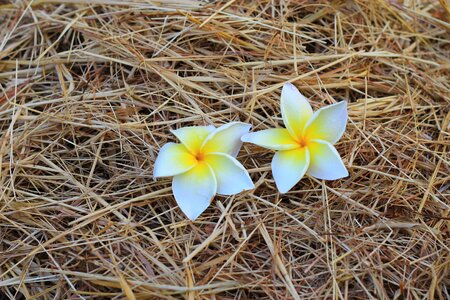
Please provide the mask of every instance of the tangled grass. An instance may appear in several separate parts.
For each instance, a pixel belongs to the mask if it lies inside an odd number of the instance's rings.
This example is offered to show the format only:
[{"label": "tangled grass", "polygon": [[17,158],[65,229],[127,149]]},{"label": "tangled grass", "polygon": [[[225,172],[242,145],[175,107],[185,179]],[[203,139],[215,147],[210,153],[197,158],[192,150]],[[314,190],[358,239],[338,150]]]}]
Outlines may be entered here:
[{"label": "tangled grass", "polygon": [[[344,1],[286,0],[238,0],[205,2],[190,0],[146,1],[82,0],[0,1],[0,299],[287,299],[450,299],[449,133],[450,114],[449,3],[444,0],[348,0]],[[257,188],[231,197],[216,196],[208,210],[196,222],[189,222],[178,208],[171,192],[171,179],[153,180],[152,167],[161,145],[175,139],[168,130],[190,125],[221,124],[237,120],[252,123],[254,131],[281,125],[279,95],[284,82],[291,81],[310,99],[314,109],[346,98],[349,102],[349,125],[337,147],[351,175],[339,181],[321,181],[306,177],[288,194],[278,194],[269,168],[273,152],[245,143],[238,157],[248,170]]]}]

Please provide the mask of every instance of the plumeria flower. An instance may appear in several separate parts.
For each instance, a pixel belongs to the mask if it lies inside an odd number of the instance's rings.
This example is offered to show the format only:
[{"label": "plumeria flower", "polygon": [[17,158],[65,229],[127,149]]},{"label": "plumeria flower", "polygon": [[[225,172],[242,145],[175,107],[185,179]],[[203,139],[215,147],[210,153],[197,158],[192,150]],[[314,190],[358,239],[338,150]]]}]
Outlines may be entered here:
[{"label": "plumeria flower", "polygon": [[275,128],[247,134],[242,137],[242,141],[251,143],[277,151],[272,160],[272,172],[278,190],[282,193],[286,193],[306,174],[320,179],[333,180],[348,176],[348,172],[343,163],[337,151],[333,146],[341,137],[344,133],[347,121],[347,103],[344,101],[324,107],[314,113],[307,99],[298,90],[294,85],[287,83],[283,86],[281,97],[281,110],[282,118],[286,128]]},{"label": "plumeria flower", "polygon": [[250,130],[251,124],[232,122],[216,128],[212,126],[202,126],[186,127],[171,131],[181,143],[167,143],[160,150],[154,166],[154,177],[173,176],[172,187],[173,193],[180,208],[190,220],[195,220],[209,205],[216,193],[224,195],[233,195],[245,190],[255,188],[247,170],[235,159],[242,145],[241,137]]}]

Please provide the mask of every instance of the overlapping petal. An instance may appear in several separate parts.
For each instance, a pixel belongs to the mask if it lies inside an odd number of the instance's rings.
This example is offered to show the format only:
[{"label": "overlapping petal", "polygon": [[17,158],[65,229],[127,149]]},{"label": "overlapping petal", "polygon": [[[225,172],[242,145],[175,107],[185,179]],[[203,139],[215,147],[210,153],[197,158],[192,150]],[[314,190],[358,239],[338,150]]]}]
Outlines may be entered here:
[{"label": "overlapping petal", "polygon": [[174,176],[172,186],[173,192],[176,200],[180,208],[190,220],[195,220],[209,205],[217,190],[217,184],[215,176],[210,166],[204,162],[199,162],[194,168],[180,175]]},{"label": "overlapping petal", "polygon": [[203,143],[206,138],[211,132],[215,130],[215,127],[211,125],[207,126],[199,126],[185,127],[174,130],[170,130],[189,151],[195,155],[200,149]]},{"label": "overlapping petal", "polygon": [[343,163],[338,152],[329,142],[318,140],[314,140],[308,142],[308,147],[310,154],[310,164],[308,169],[307,174],[320,179],[329,180],[333,180],[341,178],[348,176],[348,172]]},{"label": "overlapping petal", "polygon": [[307,147],[306,147],[296,149],[279,151],[274,155],[272,162],[272,171],[275,181],[276,185],[278,189],[281,193],[285,193],[289,191],[302,178],[306,172],[309,166],[310,160],[310,156],[309,151]]},{"label": "overlapping petal", "polygon": [[347,122],[347,101],[343,101],[338,103],[324,107],[316,111],[311,119],[307,124],[305,128],[304,134],[304,138],[308,140],[317,139],[324,140],[332,144],[336,143],[342,136],[345,130]]},{"label": "overlapping petal", "polygon": [[244,167],[233,157],[229,155],[221,153],[212,153],[205,156],[205,162],[210,165],[215,175],[217,182],[217,193],[224,195],[231,195],[247,190],[254,188],[254,185],[248,173]]},{"label": "overlapping petal", "polygon": [[228,154],[234,157],[237,155],[242,145],[241,137],[249,131],[252,125],[246,123],[236,122],[232,122],[227,124],[223,125],[216,129],[207,136],[203,144],[202,148],[202,152],[206,154],[207,153],[219,152]]},{"label": "overlapping petal", "polygon": [[167,143],[161,148],[154,165],[154,177],[172,176],[183,173],[189,170],[194,167],[197,163],[197,161],[193,155],[188,151],[184,145],[180,144],[171,143]]},{"label": "overlapping petal", "polygon": [[294,140],[287,129],[283,128],[272,128],[274,129],[269,129],[250,133],[246,134],[241,138],[243,142],[247,142],[255,144],[260,146],[266,148],[274,150],[286,150],[298,148],[299,144]]},{"label": "overlapping petal", "polygon": [[312,109],[306,97],[301,94],[295,86],[290,83],[286,83],[283,87],[281,95],[281,112],[284,124],[293,137],[300,139],[305,125],[313,114]]}]

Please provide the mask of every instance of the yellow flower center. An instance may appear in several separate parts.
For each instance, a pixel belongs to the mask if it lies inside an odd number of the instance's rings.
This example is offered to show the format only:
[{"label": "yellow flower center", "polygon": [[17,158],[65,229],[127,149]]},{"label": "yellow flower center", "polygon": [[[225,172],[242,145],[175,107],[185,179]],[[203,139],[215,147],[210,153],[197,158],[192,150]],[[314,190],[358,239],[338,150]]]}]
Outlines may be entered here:
[{"label": "yellow flower center", "polygon": [[203,153],[199,151],[200,152],[196,153],[195,157],[197,161],[203,161],[205,157],[204,153]]},{"label": "yellow flower center", "polygon": [[305,138],[301,138],[296,142],[299,144],[300,148],[302,148],[306,147],[308,143],[306,139]]}]

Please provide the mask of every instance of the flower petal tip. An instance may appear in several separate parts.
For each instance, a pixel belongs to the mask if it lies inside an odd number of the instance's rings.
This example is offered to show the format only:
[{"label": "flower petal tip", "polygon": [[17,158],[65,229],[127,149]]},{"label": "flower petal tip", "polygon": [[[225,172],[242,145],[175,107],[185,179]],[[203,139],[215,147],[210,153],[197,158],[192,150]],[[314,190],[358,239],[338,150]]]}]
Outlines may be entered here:
[{"label": "flower petal tip", "polygon": [[255,189],[255,186],[249,177],[249,181],[250,182],[246,183],[246,186],[242,188],[241,192],[243,192]]},{"label": "flower petal tip", "polygon": [[319,111],[320,111],[334,107],[332,108],[339,110],[340,110],[345,113],[347,113],[347,108],[348,102],[345,100],[334,103],[323,107],[318,110]]},{"label": "flower petal tip", "polygon": [[[200,217],[203,212],[207,209],[207,207],[202,211],[187,211],[180,208],[181,210],[189,220],[193,222],[194,221]],[[212,202],[213,198],[212,198],[210,202]]]},{"label": "flower petal tip", "polygon": [[335,107],[335,108],[340,110],[344,113],[347,114],[347,110],[348,102],[345,100],[341,101],[330,105],[328,106],[322,107],[324,108],[331,107]]},{"label": "flower petal tip", "polygon": [[285,188],[278,185],[277,184],[276,182],[276,186],[278,190],[278,191],[280,194],[284,194],[288,193],[291,188]]},{"label": "flower petal tip", "polygon": [[344,178],[349,176],[350,175],[347,169],[344,167],[345,169],[345,173],[344,171],[341,178]]},{"label": "flower petal tip", "polygon": [[283,86],[282,91],[284,90],[288,90],[289,89],[295,92],[299,92],[299,91],[295,85],[290,82],[286,82]]},{"label": "flower petal tip", "polygon": [[341,173],[329,178],[330,179],[323,179],[326,180],[339,180],[345,178],[349,176],[349,174],[348,170],[344,167],[343,171],[342,169],[341,172]]},{"label": "flower petal tip", "polygon": [[302,178],[300,178],[300,180],[293,184],[286,184],[286,182],[282,182],[275,180],[275,184],[279,193],[281,194],[285,194],[287,193],[297,185]]}]

